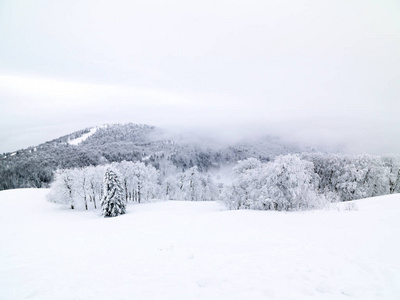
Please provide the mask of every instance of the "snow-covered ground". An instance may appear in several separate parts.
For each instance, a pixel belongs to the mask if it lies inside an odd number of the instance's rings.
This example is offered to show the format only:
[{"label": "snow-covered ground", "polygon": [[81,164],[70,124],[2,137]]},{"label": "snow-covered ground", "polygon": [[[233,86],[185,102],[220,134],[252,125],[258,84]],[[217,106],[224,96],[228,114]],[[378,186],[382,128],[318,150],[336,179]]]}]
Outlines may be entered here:
[{"label": "snow-covered ground", "polygon": [[357,201],[357,210],[346,210],[347,204],[340,203],[339,209],[320,211],[290,213],[263,211],[227,211],[216,202],[179,202],[175,201],[129,205],[127,215],[106,219],[99,217],[98,212],[74,211],[45,201],[46,189],[20,189],[0,192],[0,299],[262,299],[400,299],[400,194]]}]

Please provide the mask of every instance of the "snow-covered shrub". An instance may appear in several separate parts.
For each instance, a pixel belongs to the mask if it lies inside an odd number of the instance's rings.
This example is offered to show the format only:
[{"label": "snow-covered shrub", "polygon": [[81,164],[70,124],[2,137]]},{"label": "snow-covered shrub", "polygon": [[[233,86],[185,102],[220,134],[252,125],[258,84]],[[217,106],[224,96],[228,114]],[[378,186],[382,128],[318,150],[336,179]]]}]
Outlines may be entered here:
[{"label": "snow-covered shrub", "polygon": [[350,211],[354,211],[358,210],[358,208],[357,204],[353,202],[348,202],[350,203],[346,203],[344,206],[344,210]]},{"label": "snow-covered shrub", "polygon": [[335,203],[331,208],[331,209],[335,209],[340,212],[347,211],[357,211],[358,209],[358,208],[357,204],[353,201],[348,201],[350,202],[340,203]]},{"label": "snow-covered shrub", "polygon": [[121,185],[117,175],[113,170],[107,169],[104,175],[103,190],[103,196],[100,203],[102,208],[102,215],[105,217],[114,217],[125,213],[126,209],[125,202],[123,198],[123,193]]}]

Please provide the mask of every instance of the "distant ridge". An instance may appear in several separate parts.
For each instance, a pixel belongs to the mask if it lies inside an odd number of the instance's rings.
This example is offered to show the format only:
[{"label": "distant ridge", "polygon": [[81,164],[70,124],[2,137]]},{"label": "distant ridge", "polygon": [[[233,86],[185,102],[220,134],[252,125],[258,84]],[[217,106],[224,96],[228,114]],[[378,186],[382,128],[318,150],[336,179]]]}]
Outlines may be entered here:
[{"label": "distant ridge", "polygon": [[3,155],[0,160],[0,190],[31,187],[47,187],[52,180],[54,171],[59,168],[74,168],[123,161],[142,161],[159,169],[160,165],[168,161],[181,170],[185,170],[196,165],[200,171],[205,172],[225,166],[234,164],[240,160],[252,157],[267,161],[278,155],[302,152],[299,147],[281,142],[278,138],[266,136],[255,140],[224,144],[212,139],[194,135],[187,136],[170,133],[160,128],[149,125],[128,123],[130,124],[119,124],[105,125],[84,129],[38,145]]}]

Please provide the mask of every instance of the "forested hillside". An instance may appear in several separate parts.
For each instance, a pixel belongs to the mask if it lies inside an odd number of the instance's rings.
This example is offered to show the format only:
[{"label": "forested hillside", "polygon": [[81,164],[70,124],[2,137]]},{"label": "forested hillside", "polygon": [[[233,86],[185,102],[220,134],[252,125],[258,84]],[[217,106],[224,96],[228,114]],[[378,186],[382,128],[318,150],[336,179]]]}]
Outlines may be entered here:
[{"label": "forested hillside", "polygon": [[212,141],[205,143],[203,139],[194,137],[184,137],[168,133],[162,129],[147,125],[129,124],[121,125],[117,124],[85,129],[36,146],[10,153],[2,154],[0,161],[0,190],[31,187],[48,187],[57,169],[66,169],[80,167],[102,165],[114,162],[129,161],[140,161],[148,165],[152,165],[164,175],[166,166],[173,165],[180,171],[184,171],[194,166],[201,172],[218,169],[222,166],[233,165],[238,161],[251,157],[255,157],[261,161],[266,162],[278,155],[301,152],[299,148],[292,145],[288,145],[275,138],[266,137],[251,141],[222,144]]}]

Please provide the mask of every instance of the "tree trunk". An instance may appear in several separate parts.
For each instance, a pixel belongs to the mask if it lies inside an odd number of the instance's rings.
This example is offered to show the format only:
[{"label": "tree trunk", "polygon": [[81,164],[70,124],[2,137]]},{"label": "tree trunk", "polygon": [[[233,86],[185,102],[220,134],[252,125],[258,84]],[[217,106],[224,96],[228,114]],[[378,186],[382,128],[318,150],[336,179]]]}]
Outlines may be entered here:
[{"label": "tree trunk", "polygon": [[128,202],[128,194],[127,183],[125,179],[124,183],[125,193],[126,202]]},{"label": "tree trunk", "polygon": [[140,192],[141,188],[139,182],[138,184],[138,203],[140,203],[141,199],[141,190]]},{"label": "tree trunk", "polygon": [[97,209],[96,201],[95,196],[94,194],[92,198],[94,204],[94,208]]}]

